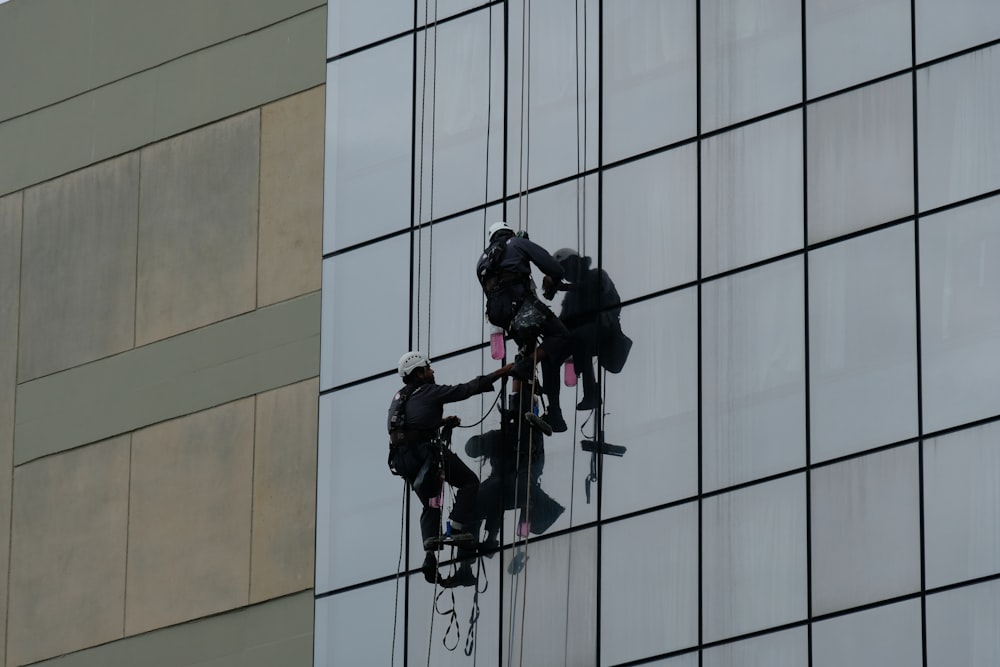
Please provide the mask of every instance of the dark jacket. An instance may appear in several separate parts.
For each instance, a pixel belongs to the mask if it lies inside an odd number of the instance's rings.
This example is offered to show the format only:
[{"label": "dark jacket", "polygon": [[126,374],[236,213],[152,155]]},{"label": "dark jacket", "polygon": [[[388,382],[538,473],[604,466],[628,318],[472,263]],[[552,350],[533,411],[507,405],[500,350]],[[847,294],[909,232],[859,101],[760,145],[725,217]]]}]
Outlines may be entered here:
[{"label": "dark jacket", "polygon": [[490,273],[498,273],[510,275],[518,275],[526,281],[530,279],[532,262],[544,273],[557,281],[563,278],[564,272],[559,263],[542,247],[528,239],[515,236],[506,239],[501,257],[495,267],[489,267],[490,262],[486,250],[481,256],[477,264],[477,275],[486,290],[484,276]]},{"label": "dark jacket", "polygon": [[[492,390],[492,382],[485,376],[480,376],[467,382],[457,385],[441,385],[428,383],[418,386],[411,394],[405,406],[405,416],[404,425],[405,429],[437,429],[442,425],[444,405],[466,399],[474,395]],[[389,423],[400,399],[401,390],[396,392],[389,406],[387,418],[387,430],[389,430]]]}]

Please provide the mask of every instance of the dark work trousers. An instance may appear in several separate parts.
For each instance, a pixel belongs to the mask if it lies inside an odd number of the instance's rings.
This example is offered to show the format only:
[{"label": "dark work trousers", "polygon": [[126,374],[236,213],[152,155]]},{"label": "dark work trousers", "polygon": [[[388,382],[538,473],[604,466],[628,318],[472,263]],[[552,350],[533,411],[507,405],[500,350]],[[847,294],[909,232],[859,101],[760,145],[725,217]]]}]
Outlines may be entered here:
[{"label": "dark work trousers", "polygon": [[[443,448],[443,469],[445,482],[455,488],[455,501],[450,515],[451,521],[463,524],[463,530],[474,531],[476,501],[479,487],[479,478],[451,449]],[[404,444],[398,447],[394,459],[394,465],[411,487],[425,460],[432,455],[434,444],[426,443]],[[439,508],[431,507],[430,502],[436,495],[424,497],[417,493],[423,507],[420,522],[422,540],[438,536],[440,528],[441,512]]]},{"label": "dark work trousers", "polygon": [[[544,351],[545,357],[541,363],[542,383],[550,408],[558,409],[560,405],[560,385],[559,370],[563,362],[573,354],[577,345],[576,339],[561,320],[542,302],[534,298],[534,306],[546,315],[534,338],[525,339],[523,332],[510,331],[511,336],[519,346],[523,346],[525,354],[532,354],[536,347]],[[536,342],[540,335],[541,343]]]}]

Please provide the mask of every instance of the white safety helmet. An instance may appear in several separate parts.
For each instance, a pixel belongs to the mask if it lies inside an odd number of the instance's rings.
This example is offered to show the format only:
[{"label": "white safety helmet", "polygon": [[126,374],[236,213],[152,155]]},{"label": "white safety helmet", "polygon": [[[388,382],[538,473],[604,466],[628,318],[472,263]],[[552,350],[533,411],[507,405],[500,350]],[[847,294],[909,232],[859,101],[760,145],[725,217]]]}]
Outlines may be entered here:
[{"label": "white safety helmet", "polygon": [[561,263],[563,262],[571,257],[579,257],[578,253],[574,250],[570,248],[561,248],[553,253],[553,257],[557,262]]},{"label": "white safety helmet", "polygon": [[498,221],[493,223],[489,228],[488,233],[488,237],[491,241],[496,233],[502,231],[509,231],[512,235],[514,231],[506,222],[502,221]]},{"label": "white safety helmet", "polygon": [[400,376],[404,378],[415,369],[424,366],[429,366],[429,360],[421,351],[409,351],[400,358],[398,364],[398,371]]}]

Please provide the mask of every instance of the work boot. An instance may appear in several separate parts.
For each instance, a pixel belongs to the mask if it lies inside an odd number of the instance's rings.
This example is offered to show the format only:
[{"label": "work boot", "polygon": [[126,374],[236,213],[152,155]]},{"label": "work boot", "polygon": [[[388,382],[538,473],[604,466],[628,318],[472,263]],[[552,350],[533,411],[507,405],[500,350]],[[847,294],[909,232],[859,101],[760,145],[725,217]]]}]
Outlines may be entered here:
[{"label": "work boot", "polygon": [[421,570],[425,578],[428,583],[435,583],[438,573],[437,566],[438,566],[436,558],[432,552],[429,551],[425,553],[425,558],[421,567]]},{"label": "work boot", "polygon": [[577,411],[584,411],[593,410],[599,408],[601,402],[599,396],[593,393],[584,392],[582,399],[577,405]]},{"label": "work boot", "polygon": [[541,419],[551,427],[552,431],[557,433],[567,431],[568,427],[562,415],[560,408],[551,406],[543,416]]}]

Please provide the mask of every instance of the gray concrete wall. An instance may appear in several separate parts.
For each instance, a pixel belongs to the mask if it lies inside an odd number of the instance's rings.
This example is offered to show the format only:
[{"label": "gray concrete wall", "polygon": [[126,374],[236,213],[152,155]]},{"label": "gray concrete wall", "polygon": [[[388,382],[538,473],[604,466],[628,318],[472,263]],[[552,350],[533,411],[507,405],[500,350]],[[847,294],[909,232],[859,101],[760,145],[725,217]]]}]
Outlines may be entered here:
[{"label": "gray concrete wall", "polygon": [[177,0],[9,0],[0,5],[0,298],[0,545],[0,665],[310,665],[311,659],[316,433],[318,395],[326,6],[313,0]]},{"label": "gray concrete wall", "polygon": [[247,0],[236,5],[224,0],[180,0],[176,2],[75,0],[12,0],[0,5],[0,77],[5,93],[0,99],[0,155],[18,157],[0,160],[0,196],[56,176],[321,84],[325,79],[326,7],[314,0]]}]

